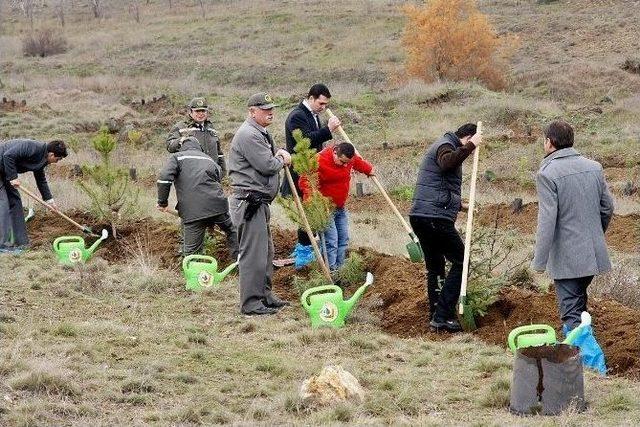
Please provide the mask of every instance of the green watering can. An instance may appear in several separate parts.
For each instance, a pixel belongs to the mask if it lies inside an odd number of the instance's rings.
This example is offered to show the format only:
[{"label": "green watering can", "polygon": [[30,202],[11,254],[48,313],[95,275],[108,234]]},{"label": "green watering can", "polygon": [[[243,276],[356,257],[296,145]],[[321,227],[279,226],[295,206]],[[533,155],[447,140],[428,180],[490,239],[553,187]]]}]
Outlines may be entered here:
[{"label": "green watering can", "polygon": [[508,334],[508,347],[515,353],[517,349],[531,347],[546,345],[552,345],[556,343],[556,335],[555,331],[551,326],[542,324],[535,324],[531,325],[527,325],[515,328]]},{"label": "green watering can", "polygon": [[186,290],[199,291],[206,288],[215,287],[238,265],[238,262],[234,262],[221,272],[217,272],[217,262],[214,257],[202,255],[195,254],[187,256],[183,259],[182,266],[183,271],[186,281]]},{"label": "green watering can", "polygon": [[347,300],[343,300],[343,296],[342,289],[335,285],[327,285],[311,288],[305,291],[301,297],[301,303],[303,307],[309,314],[313,328],[325,326],[339,328],[344,326],[346,318],[367,289],[373,282],[374,278],[372,274],[368,271],[366,278],[365,284],[358,289],[351,298]]},{"label": "green watering can", "polygon": [[103,228],[100,238],[93,243],[89,248],[86,248],[84,239],[80,236],[61,236],[54,240],[53,245],[53,250],[57,255],[60,263],[66,265],[73,265],[80,262],[84,263],[89,259],[100,243],[108,237],[108,231]]}]

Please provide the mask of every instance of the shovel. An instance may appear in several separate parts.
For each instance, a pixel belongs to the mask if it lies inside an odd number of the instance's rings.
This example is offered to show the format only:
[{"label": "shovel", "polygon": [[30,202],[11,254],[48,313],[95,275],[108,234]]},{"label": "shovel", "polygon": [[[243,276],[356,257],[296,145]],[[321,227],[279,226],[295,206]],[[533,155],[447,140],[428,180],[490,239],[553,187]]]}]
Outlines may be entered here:
[{"label": "shovel", "polygon": [[101,237],[94,233],[89,227],[81,225],[73,220],[57,209],[45,202],[39,197],[22,185],[16,187],[21,191],[26,194],[34,200],[61,217],[69,222],[81,230],[85,233],[95,237]]},{"label": "shovel", "polygon": [[[409,235],[411,242],[406,245],[406,247],[409,257],[412,262],[421,262],[423,259],[423,252],[421,248],[417,237],[411,228],[388,195],[376,176],[372,176],[370,177],[378,189],[392,209],[394,213],[398,218]],[[342,127],[339,125],[338,129],[345,141],[353,145],[350,139]],[[330,109],[326,109],[327,114],[331,117],[335,116]]]},{"label": "shovel", "polygon": [[[479,156],[479,146],[474,149],[472,176],[471,177],[469,203],[465,236],[465,241],[463,265],[462,278],[459,302],[459,312],[461,319],[461,324],[466,331],[471,331],[477,328],[472,310],[467,303],[467,290],[469,263],[470,259],[471,240],[473,224],[473,218],[475,203],[476,182]],[[477,122],[477,133],[482,135],[482,121]]]},{"label": "shovel", "polygon": [[[333,280],[328,267],[325,263],[310,226],[307,219],[303,206],[297,191],[292,191],[293,197],[300,216],[303,221],[303,225],[311,243],[317,260],[325,277],[333,284]],[[289,167],[285,165],[285,174],[291,189],[295,189],[295,187]]]}]

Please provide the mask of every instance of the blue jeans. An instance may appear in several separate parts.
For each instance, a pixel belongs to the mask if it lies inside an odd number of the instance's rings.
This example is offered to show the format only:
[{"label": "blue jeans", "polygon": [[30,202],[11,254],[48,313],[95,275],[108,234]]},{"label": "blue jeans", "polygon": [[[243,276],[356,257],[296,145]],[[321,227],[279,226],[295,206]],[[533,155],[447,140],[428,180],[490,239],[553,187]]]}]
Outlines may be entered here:
[{"label": "blue jeans", "polygon": [[348,216],[346,208],[337,208],[330,218],[330,222],[328,228],[324,231],[324,236],[326,247],[326,253],[330,270],[335,270],[344,264],[349,239]]}]

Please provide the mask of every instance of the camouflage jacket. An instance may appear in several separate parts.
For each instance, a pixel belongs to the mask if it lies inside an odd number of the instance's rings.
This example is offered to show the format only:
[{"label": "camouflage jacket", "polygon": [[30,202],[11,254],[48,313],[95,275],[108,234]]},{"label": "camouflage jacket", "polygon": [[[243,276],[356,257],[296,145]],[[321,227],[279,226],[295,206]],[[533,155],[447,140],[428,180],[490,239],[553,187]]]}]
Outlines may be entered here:
[{"label": "camouflage jacket", "polygon": [[175,153],[180,151],[183,137],[192,136],[198,140],[204,152],[213,159],[215,159],[222,170],[223,177],[226,173],[226,169],[224,157],[220,145],[220,140],[218,132],[213,127],[212,123],[208,120],[200,124],[189,118],[188,120],[178,122],[172,128],[166,140],[166,149],[171,153]]}]

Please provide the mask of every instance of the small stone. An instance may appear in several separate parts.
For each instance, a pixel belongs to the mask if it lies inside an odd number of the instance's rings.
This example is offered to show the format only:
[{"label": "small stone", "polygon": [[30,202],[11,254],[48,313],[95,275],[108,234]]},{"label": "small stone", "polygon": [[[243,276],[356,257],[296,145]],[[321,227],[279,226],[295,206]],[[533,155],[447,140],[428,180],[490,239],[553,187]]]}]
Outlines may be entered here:
[{"label": "small stone", "polygon": [[346,401],[363,402],[365,392],[355,377],[338,365],[331,365],[324,367],[319,375],[311,377],[303,382],[299,393],[301,398],[305,405],[312,406],[324,406]]}]

